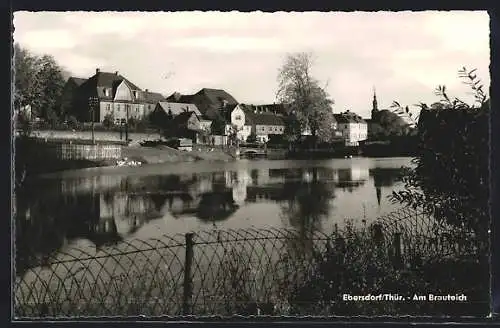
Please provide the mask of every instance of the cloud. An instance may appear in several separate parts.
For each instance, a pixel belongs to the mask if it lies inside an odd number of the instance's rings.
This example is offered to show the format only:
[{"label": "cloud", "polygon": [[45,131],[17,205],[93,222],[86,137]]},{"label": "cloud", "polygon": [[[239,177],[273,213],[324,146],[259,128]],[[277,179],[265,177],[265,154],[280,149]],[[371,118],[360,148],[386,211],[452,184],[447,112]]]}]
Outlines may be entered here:
[{"label": "cloud", "polygon": [[263,38],[241,37],[207,36],[209,37],[191,38],[181,38],[172,40],[167,44],[171,47],[190,48],[199,49],[214,52],[252,51],[282,50],[279,40],[271,38]]},{"label": "cloud", "polygon": [[[51,55],[75,75],[91,76],[97,67],[110,71],[119,71],[139,86],[168,94],[174,91],[194,92],[203,87],[224,88],[242,102],[272,102],[275,98],[277,71],[287,52],[312,51],[317,58],[313,71],[314,75],[323,82],[329,81],[328,90],[340,111],[346,108],[368,114],[371,106],[372,86],[376,85],[380,105],[388,108],[394,99],[406,104],[436,101],[432,90],[439,84],[445,84],[458,96],[464,95],[466,91],[457,78],[457,70],[463,66],[477,69],[485,84],[489,84],[489,34],[488,17],[485,12],[402,12],[275,13],[205,12],[101,12],[97,13],[87,12],[17,12],[14,16],[14,39],[30,50]],[[166,74],[176,73],[166,80]]]}]

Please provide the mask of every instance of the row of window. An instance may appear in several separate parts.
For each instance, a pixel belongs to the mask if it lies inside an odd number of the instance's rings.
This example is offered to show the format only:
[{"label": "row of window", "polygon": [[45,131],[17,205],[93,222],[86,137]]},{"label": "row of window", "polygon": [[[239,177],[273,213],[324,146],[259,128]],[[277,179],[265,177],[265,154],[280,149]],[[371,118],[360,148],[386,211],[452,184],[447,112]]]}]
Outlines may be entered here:
[{"label": "row of window", "polygon": [[[284,127],[276,127],[276,126],[274,127],[268,126],[268,129],[267,130],[271,132],[282,132],[284,131]],[[265,132],[266,128],[265,126],[260,126],[259,130],[263,132]]]},{"label": "row of window", "polygon": [[[111,110],[111,104],[106,104],[106,110],[109,111]],[[120,104],[116,104],[116,110],[119,111],[121,110],[121,108]],[[139,112],[139,108],[137,105],[135,108],[136,113],[137,112]],[[148,110],[151,110],[151,105],[147,105]],[[124,110],[126,110],[127,106],[129,106],[130,109],[130,105],[126,105],[123,107],[125,107]]]}]

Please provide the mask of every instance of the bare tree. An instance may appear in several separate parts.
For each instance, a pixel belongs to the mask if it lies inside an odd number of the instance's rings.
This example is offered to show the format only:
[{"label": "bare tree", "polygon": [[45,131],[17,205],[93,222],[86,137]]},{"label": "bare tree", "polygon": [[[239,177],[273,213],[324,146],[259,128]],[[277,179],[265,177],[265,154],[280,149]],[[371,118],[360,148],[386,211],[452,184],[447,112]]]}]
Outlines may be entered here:
[{"label": "bare tree", "polygon": [[[313,64],[313,55],[310,53],[297,53],[288,55],[278,74],[278,88],[277,97],[278,101],[290,106],[293,113],[300,123],[302,130],[308,127],[311,131],[312,136],[318,141],[329,141],[331,134],[330,132],[333,124],[333,115],[331,107],[333,103],[325,89],[321,87],[319,81],[312,76],[311,71]],[[296,129],[290,129],[293,133],[297,133]]]}]

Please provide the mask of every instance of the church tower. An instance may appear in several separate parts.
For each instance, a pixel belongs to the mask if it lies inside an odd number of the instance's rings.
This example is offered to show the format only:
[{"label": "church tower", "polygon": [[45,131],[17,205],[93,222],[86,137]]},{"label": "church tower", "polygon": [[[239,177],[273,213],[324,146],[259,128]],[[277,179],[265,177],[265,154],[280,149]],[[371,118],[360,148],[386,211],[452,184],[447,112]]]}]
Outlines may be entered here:
[{"label": "church tower", "polygon": [[376,114],[378,111],[378,105],[377,100],[375,87],[373,87],[373,96],[372,107],[371,118],[374,119],[375,119]]}]

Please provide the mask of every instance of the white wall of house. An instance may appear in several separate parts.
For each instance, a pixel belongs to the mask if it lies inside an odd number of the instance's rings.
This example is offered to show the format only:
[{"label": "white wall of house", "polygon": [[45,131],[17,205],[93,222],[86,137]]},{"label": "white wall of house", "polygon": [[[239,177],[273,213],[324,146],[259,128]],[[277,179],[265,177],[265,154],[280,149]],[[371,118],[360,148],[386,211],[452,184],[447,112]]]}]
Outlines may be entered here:
[{"label": "white wall of house", "polygon": [[188,120],[187,123],[187,128],[191,130],[200,130],[201,127],[200,122],[197,116],[193,113],[192,114]]},{"label": "white wall of house", "polygon": [[244,142],[247,140],[251,133],[252,127],[251,125],[244,125],[242,129],[237,132],[237,135],[238,139]]},{"label": "white wall of house", "polygon": [[100,116],[99,117],[99,122],[103,122],[104,118],[108,115],[113,115],[113,103],[111,102],[101,101],[99,105],[100,110],[99,111]]},{"label": "white wall of house", "polygon": [[117,88],[116,91],[114,99],[116,101],[128,101],[132,103],[133,99],[132,91],[124,81],[122,81]]},{"label": "white wall of house", "polygon": [[245,124],[245,114],[243,110],[241,109],[240,105],[239,105],[235,107],[231,113],[231,124],[232,124],[238,127],[238,129],[243,129],[243,128]]},{"label": "white wall of house", "polygon": [[264,125],[258,124],[256,125],[255,126],[255,130],[257,138],[258,141],[264,143],[269,141],[269,135],[280,135],[284,133],[284,126],[282,125]]},{"label": "white wall of house", "polygon": [[349,123],[338,123],[338,130],[342,133],[342,137],[345,139],[346,145],[355,146],[359,145],[359,142],[367,139],[368,131],[368,125],[364,122],[353,122]]}]

